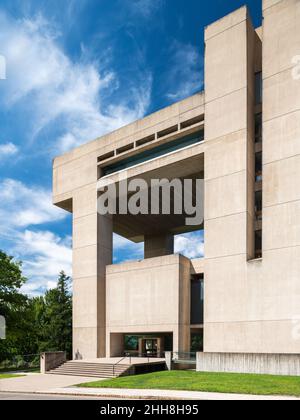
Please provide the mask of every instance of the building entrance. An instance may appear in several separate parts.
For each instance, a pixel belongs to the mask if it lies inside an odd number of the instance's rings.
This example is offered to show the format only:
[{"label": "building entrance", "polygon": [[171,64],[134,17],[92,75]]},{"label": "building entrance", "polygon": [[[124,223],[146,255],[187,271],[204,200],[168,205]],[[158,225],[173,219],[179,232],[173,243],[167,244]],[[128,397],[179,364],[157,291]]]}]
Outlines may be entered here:
[{"label": "building entrance", "polygon": [[140,338],[139,341],[139,356],[141,357],[145,357],[158,358],[163,357],[163,350],[164,352],[163,343],[163,339],[161,338]]}]

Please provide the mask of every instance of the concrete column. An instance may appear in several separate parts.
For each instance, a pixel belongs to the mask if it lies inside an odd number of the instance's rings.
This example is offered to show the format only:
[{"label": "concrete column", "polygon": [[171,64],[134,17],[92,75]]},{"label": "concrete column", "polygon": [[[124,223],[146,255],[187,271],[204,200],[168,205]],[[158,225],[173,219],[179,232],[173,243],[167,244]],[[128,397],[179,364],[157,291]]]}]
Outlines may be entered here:
[{"label": "concrete column", "polygon": [[145,259],[169,255],[172,255],[174,252],[174,236],[170,234],[163,234],[161,235],[150,235],[145,236]]},{"label": "concrete column", "polygon": [[74,193],[73,200],[73,354],[75,359],[81,359],[105,357],[106,353],[105,337],[106,313],[106,266],[112,263],[112,218],[108,216],[100,216],[97,212],[97,193],[95,185],[92,184]]},{"label": "concrete column", "polygon": [[107,357],[123,357],[125,354],[125,350],[124,346],[125,342],[124,341],[125,339],[124,334],[119,334],[115,333],[117,334],[110,334],[109,340],[107,340]]}]

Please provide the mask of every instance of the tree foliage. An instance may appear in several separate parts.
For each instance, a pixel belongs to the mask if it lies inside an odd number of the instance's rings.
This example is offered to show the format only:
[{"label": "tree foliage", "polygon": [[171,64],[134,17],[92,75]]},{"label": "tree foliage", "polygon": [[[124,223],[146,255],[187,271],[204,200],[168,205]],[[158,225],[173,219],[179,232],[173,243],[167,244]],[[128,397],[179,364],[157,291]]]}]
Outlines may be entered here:
[{"label": "tree foliage", "polygon": [[72,296],[70,292],[70,278],[63,272],[60,273],[58,278],[57,287],[46,292],[44,296],[36,297],[31,298],[23,294],[20,290],[27,280],[22,274],[22,264],[0,250],[0,315],[5,316],[7,328],[5,340],[0,340],[0,361],[11,358],[16,355],[20,355],[37,354],[44,351],[66,351],[69,357],[71,356],[72,348]]}]

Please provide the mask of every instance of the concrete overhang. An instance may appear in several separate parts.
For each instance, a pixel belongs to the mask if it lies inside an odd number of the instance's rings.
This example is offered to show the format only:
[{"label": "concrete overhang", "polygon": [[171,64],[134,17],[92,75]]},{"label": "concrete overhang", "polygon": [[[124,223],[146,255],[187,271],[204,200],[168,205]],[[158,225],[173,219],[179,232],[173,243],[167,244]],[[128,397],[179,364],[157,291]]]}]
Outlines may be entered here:
[{"label": "concrete overhang", "polygon": [[[137,178],[145,180],[149,186],[152,179],[166,179],[170,180],[177,179],[204,179],[204,144],[202,143],[176,152],[142,164],[124,171],[102,178],[98,182],[98,190],[106,187],[111,184],[118,184],[122,181],[127,180],[129,181]],[[178,215],[173,213],[169,215],[160,214],[158,215],[141,215],[132,215],[128,214],[124,215],[118,214],[113,216],[113,226],[114,232],[136,243],[143,242],[145,235],[158,235],[166,233],[174,234],[174,235],[198,230],[203,228],[203,224],[194,226],[186,225],[187,214]],[[173,207],[174,198],[171,194],[171,210]],[[193,191],[193,199],[195,202],[195,191]]]}]

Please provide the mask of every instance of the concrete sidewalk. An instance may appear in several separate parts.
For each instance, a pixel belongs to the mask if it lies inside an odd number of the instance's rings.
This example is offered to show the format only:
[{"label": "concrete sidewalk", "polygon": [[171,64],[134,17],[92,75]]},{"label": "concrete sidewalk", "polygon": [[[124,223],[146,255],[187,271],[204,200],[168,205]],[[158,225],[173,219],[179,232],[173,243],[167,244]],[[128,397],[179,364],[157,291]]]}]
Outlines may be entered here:
[{"label": "concrete sidewalk", "polygon": [[209,400],[213,401],[232,400],[272,400],[277,401],[284,400],[296,400],[300,401],[300,399],[293,397],[267,396],[258,396],[235,394],[228,394],[212,393],[200,392],[180,391],[158,390],[131,390],[127,389],[81,388],[59,388],[50,390],[49,394],[62,395],[85,396],[89,396],[105,398],[134,399],[143,399],[174,400]]},{"label": "concrete sidewalk", "polygon": [[38,392],[47,393],[53,389],[69,387],[77,384],[90,382],[92,378],[83,377],[71,376],[49,375],[36,374],[32,374],[22,377],[18,377],[0,380],[0,392],[31,393],[36,393]]}]

